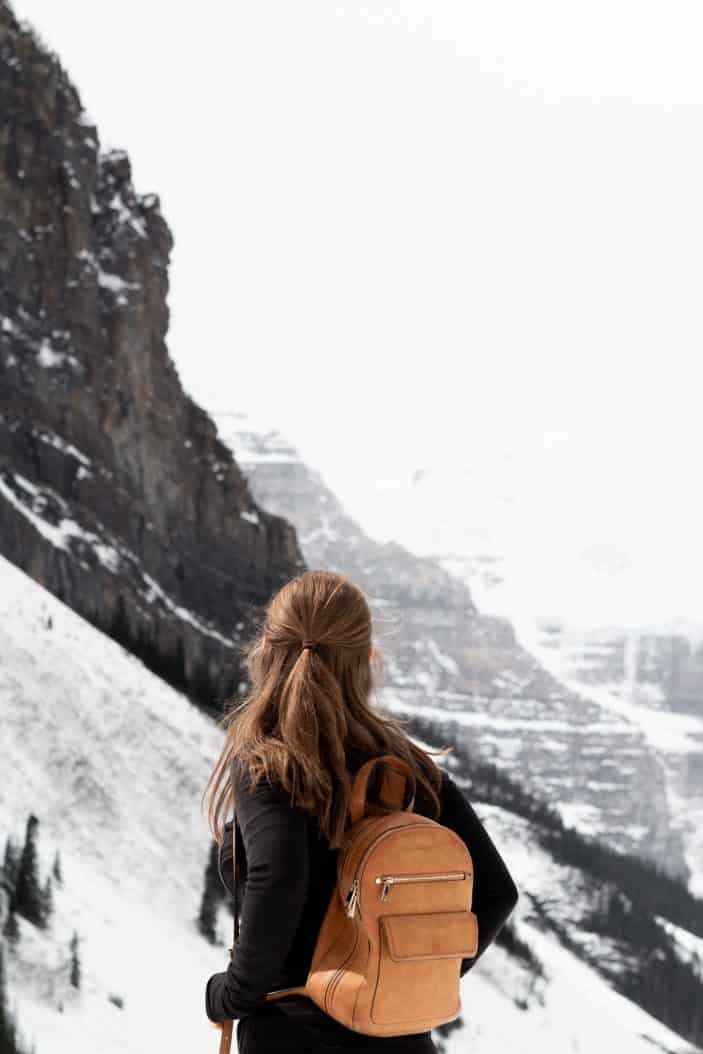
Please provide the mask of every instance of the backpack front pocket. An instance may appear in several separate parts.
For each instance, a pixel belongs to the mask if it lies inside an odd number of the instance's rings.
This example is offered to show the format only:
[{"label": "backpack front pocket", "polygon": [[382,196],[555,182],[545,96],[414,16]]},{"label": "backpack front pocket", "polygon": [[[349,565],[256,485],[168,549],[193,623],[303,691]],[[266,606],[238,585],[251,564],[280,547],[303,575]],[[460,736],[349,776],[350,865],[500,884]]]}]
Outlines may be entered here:
[{"label": "backpack front pocket", "polygon": [[371,1017],[375,1023],[404,1025],[417,1020],[419,1031],[423,1028],[422,1022],[430,1020],[452,1020],[461,1010],[459,984],[462,959],[475,956],[478,945],[478,921],[473,911],[459,911],[380,916],[379,921],[379,971],[371,1009]]}]

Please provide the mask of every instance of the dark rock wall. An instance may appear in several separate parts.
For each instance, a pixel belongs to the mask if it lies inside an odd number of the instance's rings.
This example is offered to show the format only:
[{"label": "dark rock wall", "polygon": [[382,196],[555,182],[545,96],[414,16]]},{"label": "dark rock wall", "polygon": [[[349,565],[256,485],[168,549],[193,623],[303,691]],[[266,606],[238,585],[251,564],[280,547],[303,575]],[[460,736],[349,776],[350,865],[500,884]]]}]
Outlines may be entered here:
[{"label": "dark rock wall", "polygon": [[282,583],[305,567],[292,526],[258,507],[230,451],[218,439],[213,421],[185,394],[166,346],[168,266],[173,240],[156,195],[135,194],[128,157],[121,151],[100,154],[98,135],[60,63],[0,0],[0,551],[96,625],[120,639],[159,672],[216,713],[243,678],[237,644],[252,631],[265,602]]}]

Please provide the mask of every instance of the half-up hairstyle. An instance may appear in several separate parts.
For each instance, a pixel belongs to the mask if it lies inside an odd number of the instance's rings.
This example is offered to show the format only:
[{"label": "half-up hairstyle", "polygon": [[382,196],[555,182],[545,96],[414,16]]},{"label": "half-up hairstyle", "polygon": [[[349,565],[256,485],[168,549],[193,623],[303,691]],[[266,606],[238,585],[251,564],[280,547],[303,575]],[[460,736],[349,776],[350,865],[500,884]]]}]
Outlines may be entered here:
[{"label": "half-up hairstyle", "polygon": [[[229,771],[235,758],[255,783],[261,777],[289,791],[292,803],[317,816],[321,828],[333,848],[339,847],[348,819],[354,773],[366,759],[384,754],[398,755],[409,763],[416,775],[418,793],[429,799],[435,817],[439,817],[441,772],[429,753],[411,741],[402,726],[403,721],[378,713],[370,703],[374,682],[371,659],[379,656],[372,644],[371,612],[362,592],[345,575],[313,569],[290,580],[269,601],[261,631],[244,650],[251,688],[241,702],[231,702],[220,722],[226,733],[223,748],[206,784],[203,799],[209,794],[208,823],[218,845],[222,841],[225,817],[234,798]],[[379,765],[369,783],[370,795],[377,793],[380,780]]]}]

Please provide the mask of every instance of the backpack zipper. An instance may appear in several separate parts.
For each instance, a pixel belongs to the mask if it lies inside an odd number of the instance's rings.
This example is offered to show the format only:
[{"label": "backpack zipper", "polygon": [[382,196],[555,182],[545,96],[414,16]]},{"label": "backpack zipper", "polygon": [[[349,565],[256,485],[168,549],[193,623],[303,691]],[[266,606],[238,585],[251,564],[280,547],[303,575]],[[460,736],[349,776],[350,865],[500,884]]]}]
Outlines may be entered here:
[{"label": "backpack zipper", "polygon": [[351,885],[346,901],[345,908],[346,913],[349,918],[353,918],[355,913],[359,897],[359,887],[360,883],[358,878],[354,878]]},{"label": "backpack zipper", "polygon": [[[360,896],[360,883],[359,876],[366,860],[372,850],[386,837],[395,831],[412,830],[413,827],[402,824],[387,829],[373,839],[365,848],[355,868],[354,877],[345,901],[345,912],[348,918],[353,918],[359,904]],[[457,842],[465,849],[465,844],[459,835],[452,831]],[[471,873],[461,872],[451,872],[462,877]]]},{"label": "backpack zipper", "polygon": [[426,873],[391,875],[385,875],[376,877],[375,881],[377,885],[382,885],[380,892],[380,900],[386,900],[390,892],[391,885],[403,883],[463,880],[471,873],[463,871],[454,871],[452,872]]}]

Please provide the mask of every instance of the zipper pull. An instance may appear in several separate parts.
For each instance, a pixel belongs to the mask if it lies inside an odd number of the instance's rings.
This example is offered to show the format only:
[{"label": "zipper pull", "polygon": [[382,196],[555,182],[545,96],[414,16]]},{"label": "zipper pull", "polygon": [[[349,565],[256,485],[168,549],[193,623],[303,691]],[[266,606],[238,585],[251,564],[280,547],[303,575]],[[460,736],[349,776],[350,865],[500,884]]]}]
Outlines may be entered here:
[{"label": "zipper pull", "polygon": [[345,911],[348,917],[353,919],[359,899],[359,879],[354,879],[351,886],[347,899]]},{"label": "zipper pull", "polygon": [[388,897],[393,880],[393,876],[382,876],[376,879],[377,884],[382,884],[382,888],[380,892],[380,900],[385,901]]}]

